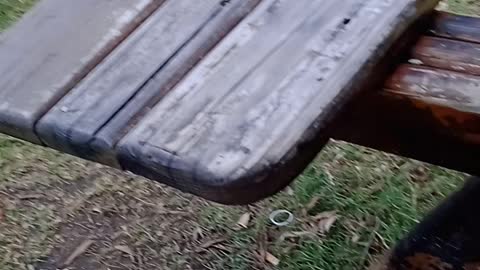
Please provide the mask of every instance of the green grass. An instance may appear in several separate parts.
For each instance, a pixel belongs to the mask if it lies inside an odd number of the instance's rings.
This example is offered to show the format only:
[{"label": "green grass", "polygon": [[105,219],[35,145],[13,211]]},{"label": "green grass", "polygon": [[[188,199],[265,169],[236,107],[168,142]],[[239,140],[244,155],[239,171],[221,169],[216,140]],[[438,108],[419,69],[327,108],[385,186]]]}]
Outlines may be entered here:
[{"label": "green grass", "polygon": [[464,14],[472,15],[476,16],[480,16],[480,2],[477,0],[451,0],[446,2],[448,2],[448,9],[453,12]]},{"label": "green grass", "polygon": [[[257,235],[269,234],[277,229],[268,222],[268,215],[272,209],[289,209],[300,221],[285,230],[290,232],[312,230],[308,223],[311,216],[326,211],[336,211],[341,216],[330,233],[325,236],[305,237],[292,242],[280,242],[274,239],[269,243],[272,252],[281,258],[280,269],[362,269],[377,255],[381,254],[407,232],[430,209],[462,183],[464,176],[458,173],[430,166],[414,161],[393,156],[344,143],[331,143],[318,158],[293,185],[294,196],[283,193],[267,201],[252,207],[256,213],[253,227],[239,233],[233,230],[228,230],[237,249],[243,252],[236,252],[224,262],[226,269],[247,269],[236,263],[244,258],[252,258],[254,252],[251,248],[254,244]],[[204,210],[204,225],[214,230],[230,227],[245,209],[234,209],[227,207],[211,207]],[[305,217],[301,212],[313,197],[319,197],[318,202]],[[358,235],[360,239],[352,241],[354,235]],[[425,172],[418,176],[418,171]]]},{"label": "green grass", "polygon": [[[368,263],[388,249],[441,200],[460,186],[464,176],[458,173],[344,143],[335,142],[330,144],[292,186],[293,194],[283,193],[250,207],[229,207],[214,205],[204,207],[198,215],[201,225],[209,235],[229,236],[225,245],[230,251],[218,250],[209,251],[207,264],[213,269],[242,269],[263,268],[255,254],[260,248],[260,244],[280,259],[279,269],[363,269]],[[13,203],[5,206],[7,222],[0,226],[0,269],[18,269],[46,254],[45,242],[51,235],[56,223],[52,216],[52,209],[62,208],[52,202],[47,204],[51,209],[36,205],[25,207],[17,207],[16,202],[5,199],[3,203]],[[26,179],[24,175],[33,173],[27,169],[40,158],[50,174],[57,174],[63,180],[65,172],[76,167],[80,176],[84,168],[51,151],[45,151],[6,137],[0,137],[0,191],[10,189],[23,190],[34,184],[55,186],[56,182],[48,177]],[[0,31],[9,26],[33,4],[36,0],[0,0]],[[311,217],[320,212],[336,210],[340,217],[330,232],[325,235],[319,234]],[[295,214],[296,222],[288,227],[279,229],[269,224],[268,215],[274,209],[286,209]],[[473,0],[453,0],[448,2],[450,11],[480,15],[480,5]],[[238,231],[233,229],[238,217],[247,211],[252,212],[253,216],[248,229]],[[285,232],[312,231],[312,235],[281,241],[279,236]],[[316,196],[320,199],[305,215],[306,205]],[[3,197],[0,193],[0,211]],[[18,249],[23,245],[28,251]]]},{"label": "green grass", "polygon": [[0,31],[5,29],[13,23],[21,16],[30,8],[32,7],[37,0],[0,0]]}]

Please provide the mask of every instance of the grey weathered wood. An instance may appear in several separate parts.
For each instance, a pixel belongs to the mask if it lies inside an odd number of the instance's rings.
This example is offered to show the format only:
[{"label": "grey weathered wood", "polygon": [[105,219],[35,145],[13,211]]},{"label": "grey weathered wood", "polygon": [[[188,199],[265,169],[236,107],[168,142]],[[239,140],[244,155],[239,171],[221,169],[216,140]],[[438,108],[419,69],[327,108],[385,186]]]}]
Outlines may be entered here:
[{"label": "grey weathered wood", "polygon": [[86,148],[90,148],[95,160],[108,164],[117,164],[115,145],[129,130],[144,115],[180,81],[207,53],[247,15],[250,13],[261,0],[237,0],[226,5],[201,28],[182,49],[178,51],[144,87],[94,135],[90,145],[80,145]]},{"label": "grey weathered wood", "polygon": [[343,103],[373,75],[374,67],[393,43],[412,21],[433,8],[438,1],[392,0],[348,0],[344,1],[328,0],[305,0],[293,1],[265,0],[231,33],[181,82],[156,105],[150,112],[119,144],[120,159],[124,168],[151,178],[156,178],[176,187],[217,201],[241,203],[251,201],[272,193],[284,186],[304,167],[321,147],[310,143],[322,137],[322,133],[329,119],[341,108]]},{"label": "grey weathered wood", "polygon": [[49,146],[65,152],[88,158],[95,158],[89,147],[94,135],[112,119],[116,113],[124,107],[126,103],[135,98],[136,93],[141,89],[181,50],[186,46],[199,31],[221,11],[222,7],[219,0],[204,0],[200,2],[188,0],[168,0],[152,15],[81,82],[52,108],[38,123],[37,131],[43,142]]},{"label": "grey weathered wood", "polygon": [[43,0],[18,23],[0,37],[0,131],[32,142],[40,143],[34,132],[34,124],[43,114],[100,61],[128,34],[164,1],[162,0],[111,0],[107,1],[91,0]]}]

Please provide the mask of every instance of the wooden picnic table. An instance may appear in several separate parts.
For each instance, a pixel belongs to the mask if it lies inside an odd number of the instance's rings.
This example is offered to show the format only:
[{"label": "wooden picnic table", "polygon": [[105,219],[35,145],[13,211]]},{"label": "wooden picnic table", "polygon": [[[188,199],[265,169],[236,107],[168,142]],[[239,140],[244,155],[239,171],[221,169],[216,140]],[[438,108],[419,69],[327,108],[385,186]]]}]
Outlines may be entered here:
[{"label": "wooden picnic table", "polygon": [[480,31],[480,19],[433,11],[438,0],[300,0],[296,1],[264,0],[221,1],[217,0],[115,0],[107,1],[43,0],[15,26],[0,36],[0,132],[83,158],[135,173],[211,200],[229,204],[244,204],[269,196],[285,187],[307,166],[330,138],[341,139],[471,173],[480,173],[476,162],[480,149]]}]

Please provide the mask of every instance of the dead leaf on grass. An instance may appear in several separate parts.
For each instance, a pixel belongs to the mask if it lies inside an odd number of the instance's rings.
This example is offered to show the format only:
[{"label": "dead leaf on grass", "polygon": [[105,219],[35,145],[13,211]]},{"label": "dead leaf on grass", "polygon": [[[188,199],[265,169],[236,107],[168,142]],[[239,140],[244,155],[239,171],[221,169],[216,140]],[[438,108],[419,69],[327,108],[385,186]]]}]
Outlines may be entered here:
[{"label": "dead leaf on grass", "polygon": [[351,240],[353,244],[354,243],[358,243],[360,239],[360,236],[358,234],[354,233],[354,235],[353,235]]},{"label": "dead leaf on grass", "polygon": [[184,211],[168,210],[158,210],[156,213],[156,214],[161,215],[172,215],[187,216],[191,214],[191,213]]},{"label": "dead leaf on grass", "polygon": [[285,189],[286,194],[290,196],[293,196],[294,194],[294,190],[289,186],[288,185]]},{"label": "dead leaf on grass", "polygon": [[195,242],[202,238],[203,238],[203,231],[201,227],[196,227],[193,232],[192,234],[193,236],[193,241]]},{"label": "dead leaf on grass", "polygon": [[118,245],[114,246],[115,249],[132,256],[134,255],[134,253],[128,246],[124,245]]},{"label": "dead leaf on grass", "polygon": [[65,261],[62,265],[63,265],[63,267],[70,265],[75,259],[87,251],[88,249],[94,242],[92,239],[88,239],[84,241],[71,253],[71,254]]},{"label": "dead leaf on grass", "polygon": [[326,211],[328,212],[323,212],[313,217],[314,220],[318,222],[318,228],[320,233],[325,234],[329,232],[338,218],[337,213],[336,211]]},{"label": "dead leaf on grass", "polygon": [[26,194],[18,196],[18,199],[23,200],[32,200],[39,199],[43,197],[41,194]]},{"label": "dead leaf on grass", "polygon": [[237,223],[237,229],[247,229],[251,218],[251,213],[249,212],[245,213],[244,213],[239,219]]},{"label": "dead leaf on grass", "polygon": [[[449,6],[448,2],[442,1],[438,4],[437,8],[438,10],[443,11],[447,11],[449,10]],[[473,4],[473,1],[472,2]]]},{"label": "dead leaf on grass", "polygon": [[223,238],[214,239],[206,242],[201,245],[201,246],[194,251],[199,252],[200,252],[212,247],[218,244],[225,242],[228,239],[223,237]]},{"label": "dead leaf on grass", "polygon": [[316,196],[312,198],[302,211],[304,214],[305,215],[312,209],[314,208],[320,199],[320,197],[318,196]]},{"label": "dead leaf on grass", "polygon": [[420,183],[424,183],[428,181],[429,175],[429,174],[425,166],[421,165],[419,165],[410,172],[410,178],[413,182]]},{"label": "dead leaf on grass", "polygon": [[0,203],[0,223],[2,223],[4,219],[5,214],[3,206],[1,202]]},{"label": "dead leaf on grass", "polygon": [[281,241],[285,241],[286,239],[299,238],[307,236],[308,237],[312,237],[316,234],[310,231],[297,231],[295,232],[286,232],[281,235],[279,239]]},{"label": "dead leaf on grass", "polygon": [[133,262],[135,260],[134,255],[134,253],[128,246],[124,245],[118,245],[114,246],[115,249],[120,251],[130,256],[130,258]]},{"label": "dead leaf on grass", "polygon": [[274,266],[278,266],[280,264],[280,260],[276,257],[267,251],[266,253],[265,251],[265,260],[269,263]]}]

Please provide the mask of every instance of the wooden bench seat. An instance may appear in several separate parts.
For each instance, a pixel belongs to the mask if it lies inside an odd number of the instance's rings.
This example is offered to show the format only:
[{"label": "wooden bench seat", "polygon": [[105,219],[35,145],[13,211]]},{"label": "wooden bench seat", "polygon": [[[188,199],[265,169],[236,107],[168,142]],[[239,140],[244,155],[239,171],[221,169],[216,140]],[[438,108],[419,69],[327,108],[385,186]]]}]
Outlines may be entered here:
[{"label": "wooden bench seat", "polygon": [[242,19],[258,4],[259,0],[245,0],[222,6],[218,0],[205,0],[198,4],[192,4],[192,0],[168,0],[158,9],[82,81],[75,86],[68,94],[56,104],[38,122],[36,130],[43,142],[52,148],[119,168],[114,148],[119,139],[127,132],[133,118],[140,118],[139,113],[145,113],[145,109],[159,100],[214,46]]},{"label": "wooden bench seat", "polygon": [[367,84],[379,61],[391,45],[413,20],[434,6],[423,0],[424,7],[413,1],[306,1],[264,1],[209,54],[122,139],[118,145],[119,156],[122,167],[130,171],[153,178],[162,177],[169,185],[224,203],[247,203],[275,192],[287,185],[316,155],[328,138],[323,135],[330,119],[350,96]]},{"label": "wooden bench seat", "polygon": [[108,1],[88,0],[42,0],[37,5],[27,16],[0,37],[0,131],[36,143],[40,143],[40,139],[35,135],[34,126],[40,117],[45,113],[123,40],[134,29],[157,8],[162,4],[163,0],[112,0]]},{"label": "wooden bench seat", "polygon": [[[342,139],[451,167],[456,167],[439,154],[431,160],[425,151],[446,141],[455,143],[444,147],[457,149],[456,156],[467,148],[469,154],[478,154],[479,76],[479,46],[478,19],[442,13],[434,15],[430,12],[438,1],[402,0],[294,1],[260,0],[231,1],[209,0],[194,2],[187,0],[146,1],[120,24],[113,23],[92,39],[103,40],[112,32],[119,34],[106,43],[80,45],[83,41],[67,35],[36,35],[38,44],[44,41],[70,39],[79,45],[104,53],[90,54],[56,45],[59,55],[44,70],[37,67],[49,59],[41,49],[34,50],[31,64],[12,48],[28,35],[34,35],[32,14],[48,15],[48,5],[69,5],[51,0],[45,0],[30,15],[0,39],[0,60],[10,53],[23,61],[21,66],[29,72],[10,72],[0,76],[0,98],[0,131],[81,157],[133,172],[218,202],[227,203],[248,203],[273,194],[293,180],[308,164],[331,137]],[[15,108],[26,111],[28,121],[18,122],[11,112]],[[404,46],[413,45],[403,40],[417,39],[419,32],[426,33],[407,54]],[[365,91],[380,88],[397,64],[401,64],[382,91]],[[391,48],[393,46],[401,52],[399,57],[390,58]],[[55,21],[45,20],[42,31],[52,28]],[[30,90],[44,99],[25,99]],[[12,61],[0,62],[0,70],[7,70]],[[416,22],[415,35],[410,36],[409,26]],[[80,25],[78,21],[70,25],[70,33]],[[428,18],[429,24],[419,24],[419,18]],[[62,67],[63,52],[69,64]],[[410,39],[399,39],[406,32]],[[35,83],[46,78],[47,84]],[[25,84],[10,84],[14,80]],[[20,107],[25,102],[34,105]],[[427,135],[436,137],[429,141]]]}]

